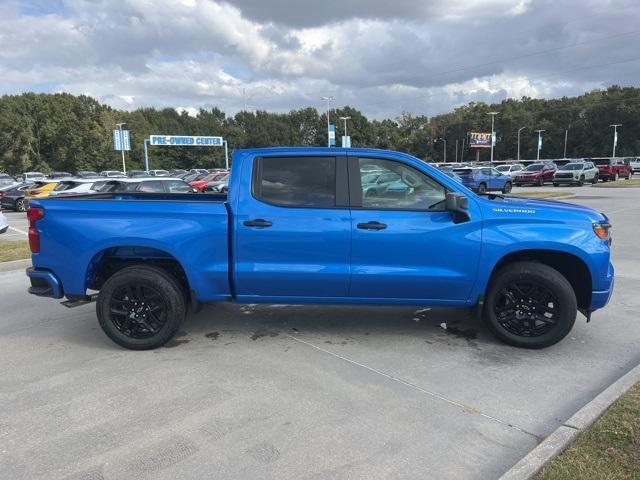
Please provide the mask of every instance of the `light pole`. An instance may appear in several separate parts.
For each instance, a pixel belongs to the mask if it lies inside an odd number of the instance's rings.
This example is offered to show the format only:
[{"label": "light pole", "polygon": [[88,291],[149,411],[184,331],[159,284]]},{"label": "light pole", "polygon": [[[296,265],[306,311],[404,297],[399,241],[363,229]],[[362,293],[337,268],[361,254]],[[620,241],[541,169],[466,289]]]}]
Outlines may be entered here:
[{"label": "light pole", "polygon": [[334,96],[324,96],[320,98],[328,103],[327,104],[327,147],[330,147],[330,131],[329,133],[330,127],[330,101],[334,99]]},{"label": "light pole", "polygon": [[122,131],[122,126],[127,124],[125,123],[127,122],[123,122],[115,124],[119,130],[120,139],[121,147],[122,161],[123,169],[123,173],[126,173],[125,155],[124,148],[124,137]]},{"label": "light pole", "polygon": [[521,127],[520,127],[517,132],[517,159],[519,162],[520,158],[520,134],[523,129],[528,128],[525,126]]},{"label": "light pole", "polygon": [[489,112],[486,114],[491,115],[491,155],[490,162],[491,166],[493,164],[494,152],[494,138],[495,140],[494,123],[495,115],[499,114],[499,112]]},{"label": "light pole", "polygon": [[341,120],[343,120],[344,124],[344,136],[347,137],[347,120],[349,120],[352,118],[349,116],[342,116],[338,118]]},{"label": "light pole", "polygon": [[613,147],[612,157],[615,158],[615,154],[617,143],[617,127],[619,127],[623,125],[621,124],[613,124],[609,126],[614,128],[614,132]]},{"label": "light pole", "polygon": [[568,129],[566,129],[565,132],[564,148],[563,153],[563,158],[567,159],[566,155],[567,145],[568,133]]},{"label": "light pole", "polygon": [[541,145],[542,143],[541,133],[547,131],[545,130],[535,130],[538,134],[538,139],[537,156],[537,160],[539,160],[540,156]]},{"label": "light pole", "polygon": [[446,148],[446,140],[444,137],[440,137],[435,141],[440,140],[443,142],[443,163],[446,163],[446,153],[447,155]]}]

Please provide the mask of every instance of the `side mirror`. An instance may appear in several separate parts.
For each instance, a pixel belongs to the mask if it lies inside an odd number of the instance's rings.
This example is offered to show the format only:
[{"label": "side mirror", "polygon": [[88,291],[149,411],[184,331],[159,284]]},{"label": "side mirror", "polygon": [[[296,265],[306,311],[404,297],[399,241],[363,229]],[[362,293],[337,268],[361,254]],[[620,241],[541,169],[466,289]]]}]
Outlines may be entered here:
[{"label": "side mirror", "polygon": [[470,219],[468,212],[468,199],[465,195],[455,192],[449,192],[446,194],[445,209],[453,214],[453,219],[455,224],[466,222]]}]

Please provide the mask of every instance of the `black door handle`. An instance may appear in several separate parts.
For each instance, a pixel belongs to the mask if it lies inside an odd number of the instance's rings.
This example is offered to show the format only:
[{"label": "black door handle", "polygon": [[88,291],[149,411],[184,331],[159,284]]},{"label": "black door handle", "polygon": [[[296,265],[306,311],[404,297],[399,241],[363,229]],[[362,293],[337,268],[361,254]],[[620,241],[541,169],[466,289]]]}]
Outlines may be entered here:
[{"label": "black door handle", "polygon": [[386,224],[375,221],[369,221],[371,222],[363,223],[358,223],[357,226],[358,229],[373,230],[382,230],[387,228]]},{"label": "black door handle", "polygon": [[272,226],[272,222],[262,219],[256,219],[252,220],[247,220],[243,222],[244,225],[250,227],[260,227],[264,228]]}]

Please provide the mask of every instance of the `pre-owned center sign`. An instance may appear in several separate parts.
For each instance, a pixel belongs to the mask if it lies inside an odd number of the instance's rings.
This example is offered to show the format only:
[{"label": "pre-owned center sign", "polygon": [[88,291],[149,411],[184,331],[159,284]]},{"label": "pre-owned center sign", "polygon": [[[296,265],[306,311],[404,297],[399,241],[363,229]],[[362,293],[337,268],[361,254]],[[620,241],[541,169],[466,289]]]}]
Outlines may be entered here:
[{"label": "pre-owned center sign", "polygon": [[223,146],[223,138],[218,136],[187,136],[165,135],[150,135],[150,145],[155,146]]}]

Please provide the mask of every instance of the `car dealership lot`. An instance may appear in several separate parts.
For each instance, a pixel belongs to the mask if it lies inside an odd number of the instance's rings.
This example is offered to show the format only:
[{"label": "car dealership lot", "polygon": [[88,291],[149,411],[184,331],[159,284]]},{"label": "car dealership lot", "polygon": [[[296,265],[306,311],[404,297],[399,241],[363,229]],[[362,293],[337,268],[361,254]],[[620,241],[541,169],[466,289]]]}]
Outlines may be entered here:
[{"label": "car dealership lot", "polygon": [[[577,194],[571,201],[589,205],[609,215],[613,224],[613,254],[618,276],[612,302],[587,324],[580,315],[572,332],[562,343],[541,351],[526,351],[501,344],[467,313],[407,308],[236,306],[224,304],[208,307],[187,318],[182,334],[165,348],[149,352],[128,352],[113,345],[99,329],[93,304],[70,310],[26,294],[27,282],[23,272],[0,273],[0,360],[4,374],[0,379],[0,472],[10,478],[227,478],[496,478],[594,396],[640,361],[640,323],[637,319],[640,267],[635,236],[640,215],[640,189],[605,189],[584,187],[559,189]],[[513,192],[557,190],[549,186],[518,189]],[[8,213],[9,222],[20,221],[25,215]]]}]

